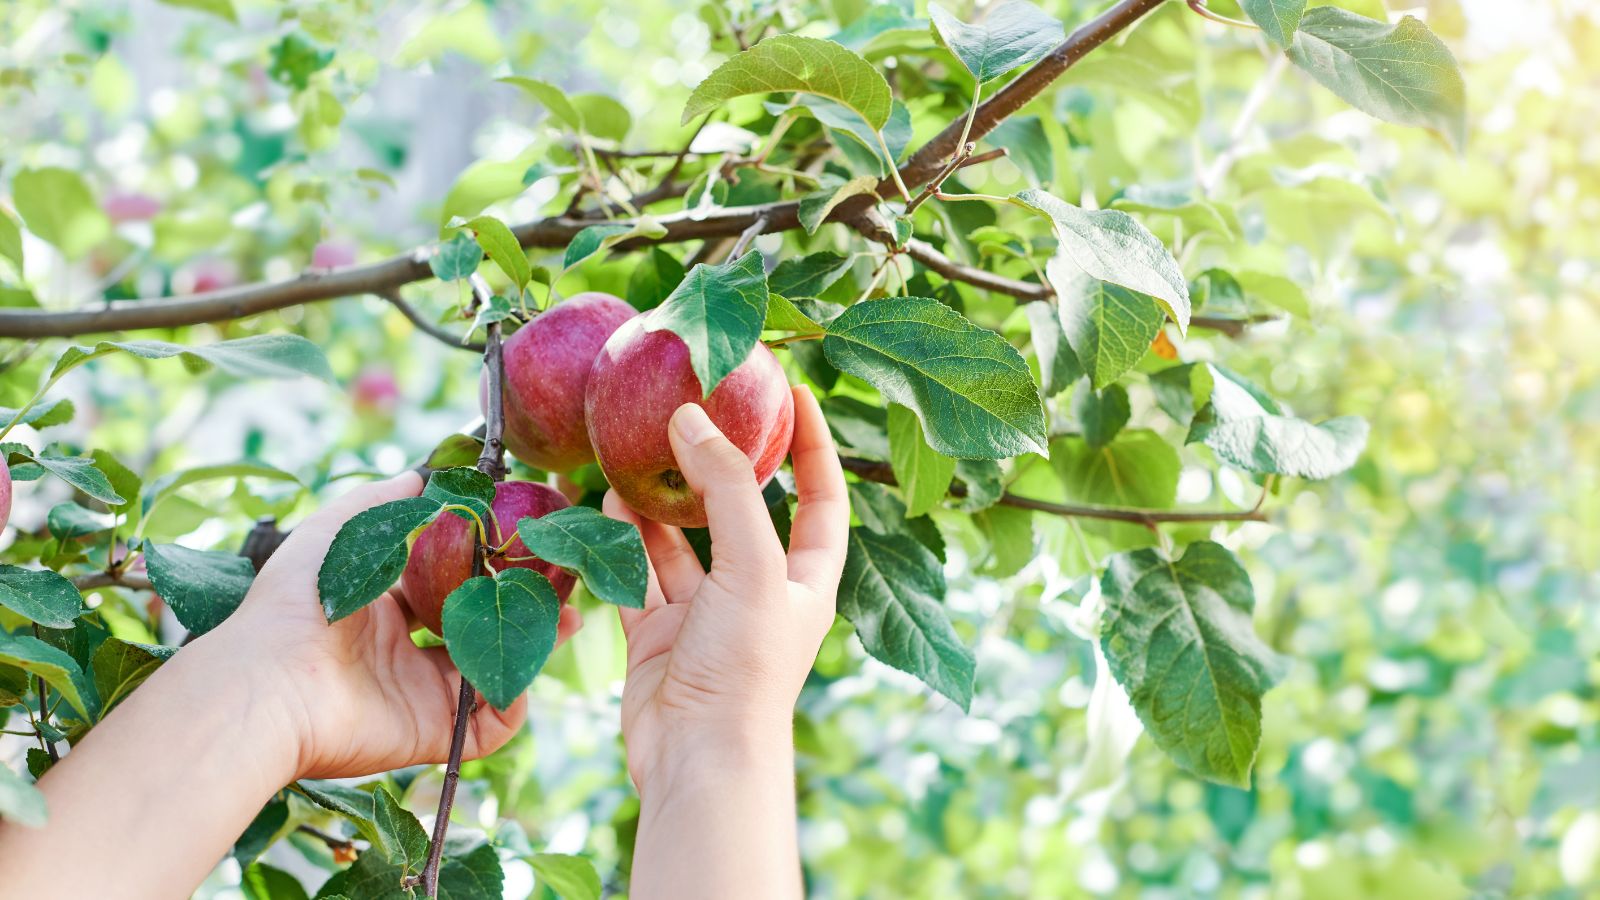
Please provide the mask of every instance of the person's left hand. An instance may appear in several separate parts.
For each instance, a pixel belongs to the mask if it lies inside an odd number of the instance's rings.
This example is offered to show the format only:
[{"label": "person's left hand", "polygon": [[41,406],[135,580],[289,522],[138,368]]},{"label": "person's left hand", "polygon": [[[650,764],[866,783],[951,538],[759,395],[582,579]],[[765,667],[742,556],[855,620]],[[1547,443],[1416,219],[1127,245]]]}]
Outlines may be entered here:
[{"label": "person's left hand", "polygon": [[[420,494],[422,478],[410,472],[386,481],[364,485],[341,496],[297,526],[259,574],[239,610],[184,652],[226,653],[268,703],[299,752],[295,777],[353,777],[419,764],[439,764],[447,760],[461,677],[443,646],[418,648],[409,635],[418,625],[409,620],[395,589],[351,616],[330,625],[324,617],[317,588],[317,574],[335,534],[348,519],[369,507]],[[480,758],[501,746],[519,730],[525,715],[525,697],[501,712],[480,699],[469,721],[464,758]],[[582,620],[574,607],[562,606],[558,642],[577,632]]]}]

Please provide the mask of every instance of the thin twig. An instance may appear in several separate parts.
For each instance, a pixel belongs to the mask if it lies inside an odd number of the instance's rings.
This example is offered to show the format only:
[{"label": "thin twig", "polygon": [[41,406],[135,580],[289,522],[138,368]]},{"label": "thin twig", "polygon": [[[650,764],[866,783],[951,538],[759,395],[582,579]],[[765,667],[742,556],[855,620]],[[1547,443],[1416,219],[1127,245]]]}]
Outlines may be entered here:
[{"label": "thin twig", "polygon": [[741,256],[758,235],[760,235],[767,224],[767,218],[763,216],[757,218],[739,237],[729,252],[728,256],[735,259]]},{"label": "thin twig", "polygon": [[298,824],[295,830],[300,833],[306,834],[320,841],[332,851],[353,855],[358,851],[353,842],[328,833],[308,824]]},{"label": "thin twig", "polygon": [[[36,691],[38,699],[39,726],[47,725],[49,719],[48,686],[42,675],[38,675],[36,679]],[[38,736],[44,744],[53,763],[59,762],[60,756],[54,741],[45,737],[41,726],[37,731]],[[33,629],[35,640],[40,638],[40,626],[34,622]]]},{"label": "thin twig", "polygon": [[[1254,509],[1241,511],[1182,511],[1062,504],[1025,497],[1005,492],[996,502],[1001,505],[1067,517],[1132,523],[1150,527],[1163,523],[1246,522],[1263,522],[1268,521],[1259,501]],[[897,482],[889,463],[842,455],[840,460],[844,469],[865,480],[894,486]],[[949,493],[952,497],[965,497],[968,493],[968,487],[958,479],[952,482]]]},{"label": "thin twig", "polygon": [[1260,30],[1258,26],[1251,22],[1235,19],[1219,14],[1209,9],[1205,0],[1187,0],[1187,4],[1190,9],[1202,17],[1212,21],[1238,28],[1254,30]]},{"label": "thin twig", "polygon": [[75,576],[71,580],[75,588],[81,591],[103,587],[116,586],[137,590],[153,590],[153,586],[147,577],[128,573],[124,571],[116,573],[102,571]]},{"label": "thin twig", "polygon": [[945,180],[963,164],[972,154],[975,148],[975,143],[967,142],[951,160],[949,164],[931,181],[924,188],[906,207],[906,216],[914,212],[917,207],[939,192]]},{"label": "thin twig", "polygon": [[478,342],[467,341],[430,321],[415,308],[401,297],[397,288],[376,292],[377,296],[391,304],[420,331],[442,343],[457,349],[482,353],[484,345]]}]

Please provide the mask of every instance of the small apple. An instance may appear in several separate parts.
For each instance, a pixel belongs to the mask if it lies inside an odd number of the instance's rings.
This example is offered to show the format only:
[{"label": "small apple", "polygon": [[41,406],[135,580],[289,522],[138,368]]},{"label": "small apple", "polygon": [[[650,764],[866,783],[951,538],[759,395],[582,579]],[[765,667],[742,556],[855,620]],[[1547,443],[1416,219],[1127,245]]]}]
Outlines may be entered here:
[{"label": "small apple", "polygon": [[[473,525],[455,513],[445,513],[418,536],[401,577],[401,586],[407,605],[421,623],[436,634],[442,634],[442,609],[447,596],[472,575],[474,548]],[[505,482],[498,485],[492,507],[502,543],[507,538],[513,538],[505,556],[511,558],[530,555],[520,538],[515,538],[517,521],[526,517],[539,517],[570,505],[560,493],[546,485],[529,482]],[[530,569],[548,577],[564,602],[576,583],[573,575],[541,559],[514,562],[498,561],[495,567],[514,566]]]},{"label": "small apple", "polygon": [[771,479],[789,450],[794,424],[793,400],[781,365],[767,346],[757,343],[746,359],[703,400],[701,385],[691,366],[688,348],[676,334],[666,330],[649,330],[649,313],[626,323],[605,343],[590,375],[586,395],[585,411],[590,438],[605,476],[624,501],[642,516],[667,524],[692,527],[706,526],[704,505],[680,473],[667,434],[668,419],[679,406],[692,401],[701,405],[724,435],[750,458],[759,485]]},{"label": "small apple", "polygon": [[312,252],[311,265],[312,269],[331,269],[353,265],[356,260],[357,249],[355,243],[335,239],[322,241],[315,246]]},{"label": "small apple", "polygon": [[135,191],[113,192],[104,198],[102,204],[103,211],[112,222],[118,224],[126,222],[147,221],[157,215],[162,209],[162,203],[151,195]]},{"label": "small apple", "polygon": [[400,399],[400,391],[393,372],[389,368],[378,366],[364,368],[351,383],[352,403],[359,412],[387,414],[393,411]]},{"label": "small apple", "polygon": [[[533,466],[550,471],[567,472],[595,459],[584,419],[584,390],[596,357],[608,338],[624,323],[635,316],[635,309],[619,298],[602,292],[587,292],[573,296],[542,313],[507,339],[503,346],[505,379],[503,402],[505,414],[504,446],[516,457]],[[487,411],[487,382],[480,384],[480,406]]]},{"label": "small apple", "polygon": [[201,294],[234,286],[238,281],[238,271],[230,261],[215,259],[207,259],[199,261],[175,274],[173,280],[174,292],[180,294]]}]

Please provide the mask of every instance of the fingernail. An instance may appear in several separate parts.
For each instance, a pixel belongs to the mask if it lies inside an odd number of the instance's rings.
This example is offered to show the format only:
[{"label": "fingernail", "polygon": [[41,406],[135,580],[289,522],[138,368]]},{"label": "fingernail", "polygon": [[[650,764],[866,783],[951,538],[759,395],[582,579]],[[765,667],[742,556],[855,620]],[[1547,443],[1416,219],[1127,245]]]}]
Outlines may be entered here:
[{"label": "fingernail", "polygon": [[702,407],[694,403],[687,403],[677,409],[669,423],[683,441],[691,445],[696,445],[719,436],[719,432]]}]

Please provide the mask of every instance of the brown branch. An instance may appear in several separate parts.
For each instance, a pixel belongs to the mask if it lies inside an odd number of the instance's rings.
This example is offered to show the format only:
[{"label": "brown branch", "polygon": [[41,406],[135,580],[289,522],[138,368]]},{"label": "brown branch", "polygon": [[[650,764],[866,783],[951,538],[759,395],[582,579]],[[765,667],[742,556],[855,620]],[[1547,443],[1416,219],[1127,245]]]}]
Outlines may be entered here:
[{"label": "brown branch", "polygon": [[114,574],[102,571],[76,576],[70,579],[75,587],[81,591],[110,586],[124,587],[135,590],[153,590],[153,586],[147,577],[121,572]]},{"label": "brown branch", "polygon": [[300,833],[306,834],[318,840],[335,853],[337,859],[342,862],[350,861],[356,858],[358,851],[355,845],[352,841],[335,836],[308,824],[298,824],[295,830]]},{"label": "brown branch", "polygon": [[[1162,523],[1247,522],[1268,522],[1258,503],[1255,509],[1239,511],[1178,511],[1062,504],[1025,497],[1005,492],[996,503],[1001,505],[1067,517],[1123,522],[1152,527]],[[897,482],[889,463],[842,455],[839,459],[844,469],[865,480],[894,486]],[[952,482],[949,494],[954,497],[966,497],[968,487],[958,479]]]},{"label": "brown branch", "polygon": [[401,297],[397,289],[377,292],[377,296],[391,304],[420,331],[453,348],[482,353],[485,347],[482,343],[467,341],[430,321],[415,308]]}]

